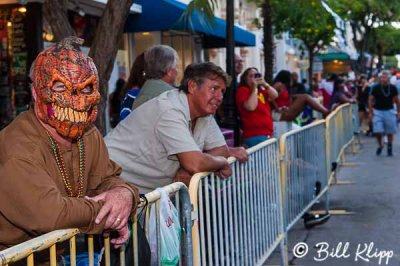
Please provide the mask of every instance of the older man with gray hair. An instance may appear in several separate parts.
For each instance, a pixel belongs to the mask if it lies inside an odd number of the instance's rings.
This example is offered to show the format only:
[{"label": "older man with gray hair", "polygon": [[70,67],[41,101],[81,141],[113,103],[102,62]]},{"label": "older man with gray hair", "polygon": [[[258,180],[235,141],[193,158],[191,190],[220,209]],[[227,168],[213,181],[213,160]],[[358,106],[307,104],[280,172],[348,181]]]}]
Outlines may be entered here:
[{"label": "older man with gray hair", "polygon": [[396,87],[390,84],[389,80],[390,78],[390,71],[382,71],[379,76],[379,82],[372,87],[372,91],[369,97],[369,108],[370,112],[369,115],[372,119],[373,125],[373,131],[375,134],[379,145],[376,152],[376,155],[380,155],[382,151],[383,147],[382,135],[386,133],[388,140],[387,153],[388,157],[393,155],[392,146],[393,140],[393,136],[396,132],[396,110],[394,107],[393,102],[395,102],[397,107],[397,118],[400,118],[400,103],[398,97],[397,98],[398,93]]},{"label": "older man with gray hair", "polygon": [[154,45],[146,50],[144,54],[145,68],[144,66],[146,80],[139,94],[133,104],[132,109],[133,110],[137,108],[149,100],[156,97],[162,93],[169,90],[174,89],[173,85],[175,85],[176,79],[179,71],[177,70],[179,58],[177,52],[172,47],[165,45]]},{"label": "older man with gray hair", "polygon": [[216,172],[218,176],[225,178],[231,175],[231,170],[226,158],[232,156],[243,162],[249,158],[243,147],[233,148],[228,148],[222,134],[213,117],[217,109],[222,102],[223,96],[230,79],[222,69],[211,62],[206,63],[192,64],[186,68],[180,89],[170,90],[147,102],[133,112],[105,137],[106,142],[111,158],[120,164],[123,170],[122,175],[124,179],[132,184],[137,184],[141,193],[146,193],[176,181],[180,181],[189,184],[192,175],[199,172],[210,171]]}]

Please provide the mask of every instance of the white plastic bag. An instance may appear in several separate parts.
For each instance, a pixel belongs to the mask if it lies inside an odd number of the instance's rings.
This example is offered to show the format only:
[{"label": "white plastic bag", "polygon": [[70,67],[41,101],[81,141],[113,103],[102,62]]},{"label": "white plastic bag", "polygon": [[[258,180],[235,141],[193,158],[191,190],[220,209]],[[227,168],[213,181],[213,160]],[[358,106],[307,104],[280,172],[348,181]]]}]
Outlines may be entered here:
[{"label": "white plastic bag", "polygon": [[152,265],[155,264],[154,259],[160,260],[161,264],[167,266],[174,266],[178,264],[180,257],[180,245],[181,229],[179,221],[178,211],[172,203],[169,197],[167,192],[161,188],[156,189],[160,192],[161,196],[160,201],[160,239],[161,243],[159,243],[161,250],[161,257],[157,258],[156,241],[155,233],[156,233],[154,212],[150,212],[150,235],[152,236],[150,239],[150,244],[152,252]]}]

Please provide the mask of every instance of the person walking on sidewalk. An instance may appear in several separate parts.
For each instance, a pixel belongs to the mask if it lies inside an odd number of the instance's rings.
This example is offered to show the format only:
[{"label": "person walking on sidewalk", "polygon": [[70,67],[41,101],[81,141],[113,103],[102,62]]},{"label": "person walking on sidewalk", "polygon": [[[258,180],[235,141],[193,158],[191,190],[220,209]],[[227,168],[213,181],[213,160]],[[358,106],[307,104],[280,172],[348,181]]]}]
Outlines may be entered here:
[{"label": "person walking on sidewalk", "polygon": [[389,79],[391,74],[387,71],[382,71],[379,76],[379,82],[372,87],[372,91],[369,97],[369,115],[372,119],[373,125],[373,131],[377,139],[379,145],[376,151],[376,155],[380,155],[383,149],[383,143],[382,138],[383,134],[386,134],[388,139],[387,152],[388,157],[393,155],[392,146],[393,140],[393,136],[396,132],[396,110],[393,105],[393,103],[396,103],[397,109],[397,118],[400,117],[400,103],[398,97],[397,98],[398,93],[396,87],[390,84]]}]

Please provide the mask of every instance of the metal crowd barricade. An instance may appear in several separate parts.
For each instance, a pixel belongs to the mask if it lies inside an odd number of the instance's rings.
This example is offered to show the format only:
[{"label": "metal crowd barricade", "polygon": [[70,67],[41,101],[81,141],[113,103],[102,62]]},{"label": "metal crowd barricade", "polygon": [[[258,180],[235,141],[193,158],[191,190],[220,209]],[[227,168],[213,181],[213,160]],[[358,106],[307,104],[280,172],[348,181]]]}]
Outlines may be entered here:
[{"label": "metal crowd barricade", "polygon": [[340,106],[326,118],[326,131],[327,153],[327,157],[328,165],[330,165],[330,172],[328,168],[328,175],[330,175],[330,182],[334,175],[336,169],[339,163],[342,155],[344,157],[344,151],[349,144],[353,141],[353,133],[354,125],[353,127],[352,106],[349,104],[340,105]]},{"label": "metal crowd barricade", "polygon": [[[323,119],[323,117],[322,113],[319,112],[315,110],[313,110],[313,117],[316,119]],[[319,104],[323,105],[323,97],[321,96],[317,96],[319,97],[314,98]]]},{"label": "metal crowd barricade", "polygon": [[56,265],[56,244],[69,240],[70,241],[71,257],[71,265],[76,265],[76,247],[75,243],[76,239],[76,235],[80,233],[78,229],[66,229],[64,230],[59,230],[51,232],[30,240],[17,245],[5,250],[0,251],[0,264],[1,266],[10,264],[21,260],[26,258],[27,266],[34,265],[34,254],[44,250],[49,249],[50,265]]},{"label": "metal crowd barricade", "polygon": [[358,104],[354,103],[352,104],[351,104],[353,123],[353,133],[355,134],[359,134],[360,132],[360,125],[358,113]]},{"label": "metal crowd barricade", "polygon": [[189,189],[194,211],[195,224],[192,226],[194,265],[262,265],[279,244],[281,248],[282,265],[287,265],[287,254],[284,249],[283,241],[285,236],[283,228],[282,217],[281,191],[280,187],[278,157],[277,139],[270,139],[247,150],[249,154],[249,160],[245,163],[240,163],[233,158],[229,159],[232,169],[232,176],[224,180],[218,178],[212,173],[198,173],[192,177]]},{"label": "metal crowd barricade", "polygon": [[[181,251],[180,249],[181,258],[179,261],[179,265],[187,265],[188,266],[193,265],[192,231],[192,208],[189,193],[186,185],[180,182],[177,182],[166,186],[162,188],[169,193],[170,197],[174,197],[175,206],[177,209],[180,217],[181,233]],[[155,190],[145,195],[150,205],[146,211],[146,218],[145,229],[148,239],[150,238],[149,233],[150,220],[149,218],[152,206],[156,208],[155,215],[156,219],[157,243],[157,257],[161,259],[160,230],[160,202],[159,200],[161,195],[159,191]],[[137,250],[134,250],[135,258],[138,257]],[[135,259],[135,265],[139,265],[138,260]],[[161,265],[161,261],[158,261],[158,265]],[[136,241],[134,246],[137,247],[137,243]],[[138,207],[144,207],[143,204]],[[184,259],[185,263],[183,264],[182,263]]]},{"label": "metal crowd barricade", "polygon": [[351,106],[352,108],[351,113],[352,111],[353,123],[353,129],[354,139],[352,142],[352,151],[354,155],[356,152],[355,144],[356,146],[356,144],[360,145],[360,148],[362,145],[360,136],[361,132],[361,127],[359,117],[358,105],[357,103],[353,103]]},{"label": "metal crowd barricade", "polygon": [[[34,256],[39,252],[49,250],[49,261],[51,266],[57,265],[57,245],[69,240],[69,248],[70,262],[71,266],[76,266],[76,236],[81,232],[77,229],[66,229],[64,230],[57,230],[43,235],[22,243],[0,252],[0,266],[7,265],[21,260],[26,259],[28,266],[35,265]],[[183,183],[179,182],[163,187],[170,195],[175,197],[175,206],[177,207],[180,218],[182,231],[181,238],[181,254],[185,261],[185,265],[193,265],[192,241],[191,230],[192,225],[191,216],[191,207],[190,200],[187,188]],[[159,204],[160,194],[157,190],[146,194],[146,196],[149,206],[156,206],[156,223],[159,229]],[[137,224],[136,213],[133,216],[133,234],[132,238],[133,244],[133,257],[134,265],[139,265],[137,245]],[[94,266],[94,246],[93,235],[88,235],[88,257],[90,266]],[[104,240],[104,246],[105,250],[103,259],[106,266],[111,265],[110,260],[110,240],[107,236]],[[123,246],[120,250],[120,265],[125,265],[125,250]],[[158,229],[156,238],[159,240],[160,236],[160,230]],[[139,208],[144,207],[145,202],[140,202]],[[157,250],[160,255],[160,246],[158,245]],[[147,222],[145,228],[148,234],[147,228],[149,223]],[[182,258],[179,264],[182,265]]]},{"label": "metal crowd barricade", "polygon": [[[280,139],[280,162],[281,178],[283,197],[284,222],[285,230],[288,231],[302,216],[328,189],[328,183],[326,157],[326,147],[325,132],[326,128],[325,121],[322,120],[296,130],[285,133]],[[328,201],[326,201],[327,207],[328,210]]]}]

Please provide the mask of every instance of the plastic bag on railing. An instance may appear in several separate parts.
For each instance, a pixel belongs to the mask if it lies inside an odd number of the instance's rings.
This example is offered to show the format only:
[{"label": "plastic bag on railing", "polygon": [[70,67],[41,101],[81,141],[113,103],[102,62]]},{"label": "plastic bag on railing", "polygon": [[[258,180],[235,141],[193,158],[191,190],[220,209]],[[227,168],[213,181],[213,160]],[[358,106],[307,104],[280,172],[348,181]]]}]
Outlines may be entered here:
[{"label": "plastic bag on railing", "polygon": [[160,201],[160,238],[161,257],[157,259],[157,244],[155,215],[153,207],[150,213],[150,226],[149,230],[150,238],[150,244],[152,256],[152,265],[159,264],[156,262],[160,261],[162,265],[177,265],[179,261],[180,257],[180,247],[181,229],[179,221],[178,211],[172,203],[167,192],[161,188],[156,189],[160,192],[161,196]]}]

